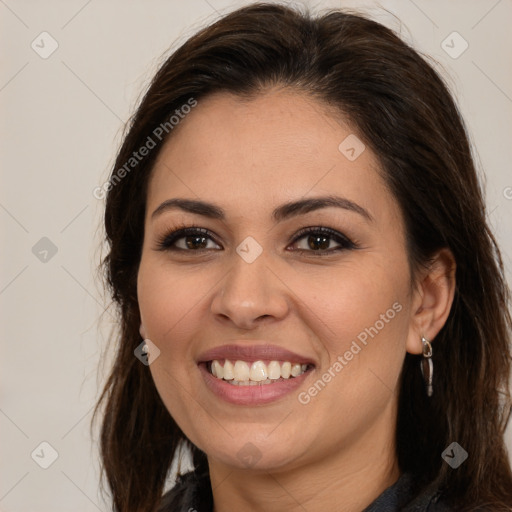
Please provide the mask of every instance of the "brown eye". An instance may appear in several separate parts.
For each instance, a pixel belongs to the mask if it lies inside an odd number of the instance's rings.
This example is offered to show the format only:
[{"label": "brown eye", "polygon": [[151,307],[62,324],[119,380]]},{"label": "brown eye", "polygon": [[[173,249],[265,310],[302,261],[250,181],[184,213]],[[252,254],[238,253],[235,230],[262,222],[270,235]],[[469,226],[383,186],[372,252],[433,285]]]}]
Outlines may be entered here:
[{"label": "brown eye", "polygon": [[[214,249],[219,247],[212,237],[208,230],[202,228],[190,227],[176,230],[171,233],[164,236],[158,243],[158,248],[161,250],[178,250],[191,252],[195,251],[199,252],[205,250]],[[211,241],[214,247],[208,245]]]},{"label": "brown eye", "polygon": [[[303,253],[309,253],[317,255],[328,254],[338,252],[342,250],[353,249],[357,247],[351,240],[341,233],[332,229],[325,227],[313,227],[309,228],[305,228],[296,235],[291,245],[298,246],[293,250]],[[189,227],[185,228],[181,228],[163,236],[159,241],[157,246],[159,250],[179,251],[190,252],[200,252],[213,249],[218,250],[222,249],[207,229],[195,227]]]},{"label": "brown eye", "polygon": [[355,244],[349,240],[346,236],[332,229],[324,227],[317,227],[315,228],[306,228],[298,233],[293,242],[293,244],[298,246],[295,250],[302,252],[307,252],[320,254],[337,252],[344,249],[351,249],[355,248]]}]

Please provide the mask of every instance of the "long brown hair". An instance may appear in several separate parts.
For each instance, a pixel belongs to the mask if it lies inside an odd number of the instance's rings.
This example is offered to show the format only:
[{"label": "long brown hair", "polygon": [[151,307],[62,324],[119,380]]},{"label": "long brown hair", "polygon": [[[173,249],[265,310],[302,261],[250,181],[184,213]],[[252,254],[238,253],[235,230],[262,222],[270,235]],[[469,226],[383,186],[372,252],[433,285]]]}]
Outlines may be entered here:
[{"label": "long brown hair", "polygon": [[[400,471],[413,473],[422,488],[437,477],[447,488],[445,499],[459,510],[472,511],[485,506],[493,510],[512,510],[512,475],[503,436],[510,413],[511,399],[508,386],[511,367],[509,293],[506,286],[500,253],[486,221],[486,209],[461,115],[445,84],[430,64],[389,29],[358,14],[335,10],[314,19],[309,13],[274,4],[254,4],[227,15],[189,39],[162,64],[130,123],[111,175],[104,219],[109,251],[102,263],[108,287],[118,308],[120,331],[114,365],[95,412],[102,411],[101,456],[116,511],[154,511],[162,494],[167,473],[180,441],[188,442],[160,400],[148,368],[134,358],[134,349],[141,343],[136,283],[143,239],[147,185],[158,151],[172,129],[144,159],[124,173],[118,172],[153,134],[154,130],[191,99],[198,102],[212,92],[225,91],[249,98],[276,84],[313,96],[342,114],[379,159],[383,175],[401,209],[405,222],[409,257],[412,270],[427,262],[436,250],[448,246],[456,260],[456,293],[450,316],[434,342],[435,392],[431,398],[426,397],[416,356],[407,354],[402,371],[396,439]],[[441,452],[455,440],[470,454],[461,466],[454,470],[441,459]],[[207,468],[205,454],[190,444],[196,467]]]}]

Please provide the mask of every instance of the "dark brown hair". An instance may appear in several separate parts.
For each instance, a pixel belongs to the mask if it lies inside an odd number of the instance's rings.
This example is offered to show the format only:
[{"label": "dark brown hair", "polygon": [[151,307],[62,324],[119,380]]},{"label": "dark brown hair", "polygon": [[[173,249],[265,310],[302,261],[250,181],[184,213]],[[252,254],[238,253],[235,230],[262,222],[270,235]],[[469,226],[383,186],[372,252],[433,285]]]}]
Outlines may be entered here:
[{"label": "dark brown hair", "polygon": [[[447,485],[446,500],[460,510],[512,510],[512,475],[503,436],[510,413],[509,375],[511,370],[509,297],[499,251],[486,221],[486,209],[462,118],[447,88],[430,64],[389,29],[365,17],[344,11],[330,11],[319,17],[274,4],[254,4],[227,15],[189,39],[166,60],[157,73],[131,121],[114,166],[106,202],[105,225],[109,252],[102,262],[108,285],[120,315],[120,328],[115,363],[96,410],[102,410],[101,455],[116,511],[153,511],[157,507],[176,448],[185,437],[162,403],[147,367],[134,358],[134,349],[141,343],[136,281],[143,240],[147,185],[161,143],[121,179],[113,179],[116,173],[174,111],[194,98],[198,103],[210,93],[224,91],[251,98],[276,85],[288,87],[318,99],[343,115],[366,145],[377,155],[385,179],[401,209],[405,222],[411,270],[427,263],[435,251],[447,246],[456,259],[456,292],[450,316],[434,342],[435,392],[431,398],[426,397],[416,356],[407,354],[402,371],[396,437],[398,462],[402,472],[412,472],[421,488],[437,478]],[[442,461],[441,452],[455,440],[470,454],[467,460],[455,470]],[[196,467],[207,468],[205,454],[191,445]]]}]

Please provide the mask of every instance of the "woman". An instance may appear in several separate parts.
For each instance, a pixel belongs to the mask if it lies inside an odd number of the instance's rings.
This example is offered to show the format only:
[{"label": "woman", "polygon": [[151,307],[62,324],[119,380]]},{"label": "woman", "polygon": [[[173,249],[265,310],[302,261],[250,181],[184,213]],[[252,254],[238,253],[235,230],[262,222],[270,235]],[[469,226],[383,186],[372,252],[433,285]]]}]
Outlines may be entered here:
[{"label": "woman", "polygon": [[[461,115],[437,73],[412,49],[382,25],[351,13],[334,11],[316,19],[284,6],[255,4],[233,12],[191,38],[162,65],[131,122],[107,188],[105,223],[109,252],[103,263],[112,295],[120,310],[120,339],[115,364],[100,401],[104,406],[101,446],[104,469],[117,511],[335,510],[347,512],[512,510],[512,475],[502,435],[510,412],[510,315],[500,253],[486,223],[485,208]],[[191,449],[195,470],[179,477],[176,486],[162,498],[170,464],[181,445]]]}]

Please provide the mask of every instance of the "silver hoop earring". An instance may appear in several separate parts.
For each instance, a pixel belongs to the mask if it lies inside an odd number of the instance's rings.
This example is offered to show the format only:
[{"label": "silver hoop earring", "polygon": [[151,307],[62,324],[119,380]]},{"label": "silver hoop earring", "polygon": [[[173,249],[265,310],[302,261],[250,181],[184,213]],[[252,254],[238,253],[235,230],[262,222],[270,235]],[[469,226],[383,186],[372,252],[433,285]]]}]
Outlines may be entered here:
[{"label": "silver hoop earring", "polygon": [[423,336],[422,335],[421,340],[423,346],[422,359],[420,365],[421,370],[425,385],[427,396],[431,397],[433,393],[433,374],[432,347],[430,341]]}]

